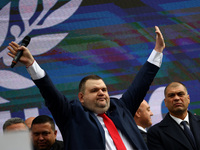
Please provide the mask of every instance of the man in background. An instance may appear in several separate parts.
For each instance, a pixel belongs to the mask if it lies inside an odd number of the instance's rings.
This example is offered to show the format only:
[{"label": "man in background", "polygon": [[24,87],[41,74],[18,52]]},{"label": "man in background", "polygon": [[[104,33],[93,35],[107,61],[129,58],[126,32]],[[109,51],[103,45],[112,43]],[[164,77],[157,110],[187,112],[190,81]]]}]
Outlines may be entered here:
[{"label": "man in background", "polygon": [[23,119],[16,117],[15,118],[11,118],[6,121],[5,122],[3,125],[3,132],[18,131],[27,131],[28,129],[28,128]]},{"label": "man in background", "polygon": [[32,122],[31,128],[33,144],[34,146],[34,150],[63,150],[64,148],[63,142],[61,141],[56,140],[57,132],[57,130],[55,130],[55,125],[53,119],[51,117],[44,115],[39,115],[41,116],[37,116]]},{"label": "man in background", "polygon": [[30,130],[31,128],[32,121],[36,118],[34,117],[30,117],[25,120],[25,124],[27,125]]},{"label": "man in background", "polygon": [[147,138],[148,146],[150,150],[184,150],[199,150],[200,148],[200,116],[194,115],[189,111],[188,112],[188,107],[190,103],[190,97],[188,93],[187,89],[183,83],[179,82],[173,82],[166,86],[166,87],[164,91],[165,99],[164,98],[165,105],[168,109],[169,112],[168,112],[163,120],[159,123],[151,127],[148,131]]},{"label": "man in background", "polygon": [[134,116],[134,119],[137,125],[139,130],[140,130],[141,135],[142,135],[145,142],[146,144],[147,142],[147,132],[146,128],[150,127],[152,124],[151,116],[153,116],[153,114],[150,109],[150,107],[146,100],[143,100],[139,107]]},{"label": "man in background", "polygon": [[30,131],[24,121],[24,120],[18,117],[14,117],[16,118],[7,119],[3,125],[3,133],[5,133],[1,136],[0,137],[0,149],[3,150],[32,150],[32,143],[30,135]]}]

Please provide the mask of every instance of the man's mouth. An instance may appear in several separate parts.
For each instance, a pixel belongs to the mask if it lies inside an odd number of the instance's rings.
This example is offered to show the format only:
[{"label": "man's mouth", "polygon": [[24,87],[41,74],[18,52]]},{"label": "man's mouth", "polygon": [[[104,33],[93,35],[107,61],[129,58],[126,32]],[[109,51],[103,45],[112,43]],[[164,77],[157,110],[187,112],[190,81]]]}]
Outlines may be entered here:
[{"label": "man's mouth", "polygon": [[46,143],[38,143],[39,146],[46,146]]},{"label": "man's mouth", "polygon": [[174,106],[179,107],[177,106],[182,106],[182,103],[175,103]]},{"label": "man's mouth", "polygon": [[96,100],[101,101],[105,101],[105,98],[99,98]]}]

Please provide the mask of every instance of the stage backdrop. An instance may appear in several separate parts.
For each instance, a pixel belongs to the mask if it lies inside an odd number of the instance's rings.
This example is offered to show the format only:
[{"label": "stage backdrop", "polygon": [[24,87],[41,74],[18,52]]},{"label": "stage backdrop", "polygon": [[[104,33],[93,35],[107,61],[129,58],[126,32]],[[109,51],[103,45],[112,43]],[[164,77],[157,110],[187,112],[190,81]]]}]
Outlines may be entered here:
[{"label": "stage backdrop", "polygon": [[41,114],[51,115],[45,106],[44,101],[35,85],[34,85],[27,72],[25,67],[19,63],[13,68],[10,67],[12,59],[7,56],[8,51],[7,48],[9,42],[14,41],[18,43],[27,35],[31,37],[31,41],[28,47],[38,63],[44,68],[51,78],[58,89],[70,100],[77,99],[78,82],[85,76],[91,74],[98,74],[104,79],[108,86],[110,96],[120,96],[130,84],[138,71],[147,59],[155,44],[155,25],[159,26],[165,38],[166,46],[164,53],[163,63],[148,93],[145,98],[149,103],[154,114],[152,118],[154,124],[161,120],[167,112],[163,102],[163,92],[165,85],[172,81],[181,81],[187,86],[191,99],[190,107],[189,108],[192,112],[200,115],[200,92],[200,44],[199,46],[200,36],[199,32],[200,28],[200,0],[194,0],[107,0],[9,0],[5,0],[0,2],[0,92],[0,130],[5,120],[12,117],[20,117],[24,119]]}]

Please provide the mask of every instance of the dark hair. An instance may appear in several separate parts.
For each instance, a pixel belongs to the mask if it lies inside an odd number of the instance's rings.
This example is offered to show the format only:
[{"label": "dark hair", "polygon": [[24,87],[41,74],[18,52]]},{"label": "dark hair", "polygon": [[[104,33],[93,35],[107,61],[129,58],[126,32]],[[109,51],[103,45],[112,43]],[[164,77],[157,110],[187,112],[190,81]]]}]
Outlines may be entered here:
[{"label": "dark hair", "polygon": [[85,85],[86,81],[90,79],[99,80],[99,79],[103,80],[100,76],[96,75],[89,75],[85,77],[80,81],[79,86],[79,92],[83,92],[84,94],[85,89]]},{"label": "dark hair", "polygon": [[54,132],[55,130],[55,125],[54,120],[50,117],[46,115],[41,115],[37,116],[32,122],[31,127],[31,129],[33,125],[36,124],[40,124],[47,123],[47,122],[51,124],[51,127]]},{"label": "dark hair", "polygon": [[166,91],[169,86],[176,87],[180,85],[182,85],[185,89],[187,93],[187,89],[185,85],[181,82],[175,81],[177,82],[172,82],[167,85],[164,90],[164,94],[166,97]]},{"label": "dark hair", "polygon": [[[24,121],[24,120],[18,117],[14,117],[16,118],[11,118],[6,121],[5,122],[3,125],[3,130],[4,132],[6,128],[11,125],[21,123],[25,124],[25,126],[27,126]],[[27,128],[28,130],[28,127]]]}]

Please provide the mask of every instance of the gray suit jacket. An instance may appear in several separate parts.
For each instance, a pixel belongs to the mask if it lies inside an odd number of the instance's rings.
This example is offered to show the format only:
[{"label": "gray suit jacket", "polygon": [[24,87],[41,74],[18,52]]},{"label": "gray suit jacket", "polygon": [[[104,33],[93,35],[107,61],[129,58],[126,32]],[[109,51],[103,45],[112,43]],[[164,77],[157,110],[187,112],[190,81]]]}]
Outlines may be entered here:
[{"label": "gray suit jacket", "polygon": [[[181,127],[170,117],[169,113],[168,113],[163,120],[159,123],[153,126],[148,130],[147,139],[148,148],[151,150],[193,150],[193,148],[192,146],[185,135]],[[198,150],[200,149],[200,116],[194,115],[190,112],[188,112],[189,114],[190,127],[192,131],[196,141],[197,147],[198,145]]]}]

